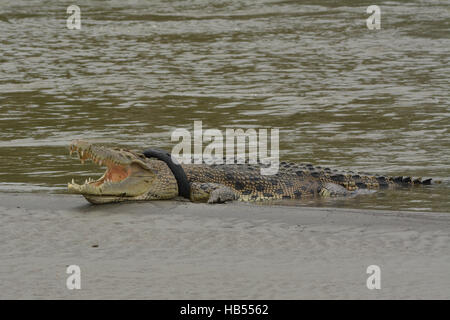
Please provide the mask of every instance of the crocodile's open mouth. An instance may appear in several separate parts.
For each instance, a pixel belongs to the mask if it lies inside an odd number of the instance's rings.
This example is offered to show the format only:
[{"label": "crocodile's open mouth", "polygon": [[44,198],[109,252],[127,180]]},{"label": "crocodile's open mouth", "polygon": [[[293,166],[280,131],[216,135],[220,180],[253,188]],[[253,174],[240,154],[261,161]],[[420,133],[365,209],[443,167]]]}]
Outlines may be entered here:
[{"label": "crocodile's open mouth", "polygon": [[68,184],[69,189],[74,188],[78,189],[90,187],[100,189],[104,184],[108,184],[117,183],[124,180],[129,176],[131,172],[131,168],[129,165],[123,164],[116,162],[111,158],[110,159],[99,156],[92,153],[91,150],[84,150],[83,148],[79,148],[75,143],[70,146],[70,155],[77,153],[80,160],[83,165],[88,159],[100,166],[106,166],[107,168],[104,174],[97,180],[92,180],[92,178],[88,178],[82,185],[76,184],[73,178],[72,182]]},{"label": "crocodile's open mouth", "polygon": [[90,160],[100,166],[106,166],[106,171],[99,179],[95,180],[89,178],[82,184],[75,183],[74,178],[68,185],[68,192],[82,194],[86,196],[108,196],[135,197],[144,193],[153,179],[152,171],[145,162],[145,156],[127,150],[115,148],[109,148],[92,144],[81,140],[76,140],[70,146],[70,154],[76,153],[83,164],[86,161]]}]

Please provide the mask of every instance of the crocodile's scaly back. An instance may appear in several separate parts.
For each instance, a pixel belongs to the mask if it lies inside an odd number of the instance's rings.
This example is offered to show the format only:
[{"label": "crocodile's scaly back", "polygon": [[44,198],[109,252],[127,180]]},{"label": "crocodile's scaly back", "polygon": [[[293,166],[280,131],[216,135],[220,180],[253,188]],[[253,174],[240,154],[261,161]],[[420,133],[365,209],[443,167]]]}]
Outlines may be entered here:
[{"label": "crocodile's scaly back", "polygon": [[[278,173],[274,175],[260,175],[260,165],[245,164],[221,165],[192,164],[182,165],[191,183],[213,183],[226,186],[236,192],[239,200],[247,201],[310,198],[316,196],[323,196],[344,195],[360,189],[384,189],[410,185],[429,184],[431,180],[412,179],[408,177],[389,177],[334,170],[308,164],[301,164],[281,162]],[[332,187],[331,184],[342,187]]]}]

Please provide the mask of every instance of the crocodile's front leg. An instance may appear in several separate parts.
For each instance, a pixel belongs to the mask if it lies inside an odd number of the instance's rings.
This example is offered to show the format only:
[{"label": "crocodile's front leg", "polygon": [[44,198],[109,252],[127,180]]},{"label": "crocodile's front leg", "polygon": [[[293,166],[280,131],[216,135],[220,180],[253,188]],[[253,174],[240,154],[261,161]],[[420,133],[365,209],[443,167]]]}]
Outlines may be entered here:
[{"label": "crocodile's front leg", "polygon": [[190,200],[194,202],[222,203],[229,201],[237,200],[239,195],[235,192],[230,188],[221,184],[213,183],[201,183],[195,182],[191,184]]}]

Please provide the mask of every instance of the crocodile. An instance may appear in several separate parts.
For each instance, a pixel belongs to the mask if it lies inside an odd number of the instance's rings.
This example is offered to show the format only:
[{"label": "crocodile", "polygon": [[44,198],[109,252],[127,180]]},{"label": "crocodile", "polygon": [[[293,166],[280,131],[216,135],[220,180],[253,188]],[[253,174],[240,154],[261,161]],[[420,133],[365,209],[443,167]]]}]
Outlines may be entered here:
[{"label": "crocodile", "polygon": [[[73,180],[68,185],[68,192],[83,195],[90,203],[97,204],[116,202],[172,199],[181,195],[193,202],[221,203],[234,200],[245,201],[254,201],[346,196],[355,194],[363,190],[391,189],[405,186],[428,185],[432,183],[432,179],[425,179],[399,176],[394,177],[344,171],[308,164],[298,164],[290,162],[280,162],[279,173],[272,175],[261,175],[258,164],[243,163],[227,164],[175,164],[169,160],[152,156],[149,152],[138,152],[122,148],[101,146],[84,140],[76,140],[69,145],[70,154],[76,153],[83,164],[87,159],[101,166],[106,166],[106,172],[97,180],[89,178],[82,184],[78,184]],[[186,180],[180,184],[180,176]]]}]

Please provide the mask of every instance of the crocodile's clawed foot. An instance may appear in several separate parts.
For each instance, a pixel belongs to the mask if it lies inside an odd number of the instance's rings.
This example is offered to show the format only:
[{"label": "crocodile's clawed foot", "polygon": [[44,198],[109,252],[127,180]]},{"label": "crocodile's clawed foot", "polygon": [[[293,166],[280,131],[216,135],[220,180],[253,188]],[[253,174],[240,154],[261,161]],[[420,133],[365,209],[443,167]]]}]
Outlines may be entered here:
[{"label": "crocodile's clawed foot", "polygon": [[226,187],[221,187],[211,192],[208,202],[209,204],[218,203],[223,203],[227,201],[230,201],[237,200],[237,197],[235,193],[230,188]]},{"label": "crocodile's clawed foot", "polygon": [[223,203],[229,201],[237,200],[237,194],[230,188],[224,185],[215,183],[191,183],[191,192],[190,199],[195,202],[206,202],[211,204],[214,203]]}]

